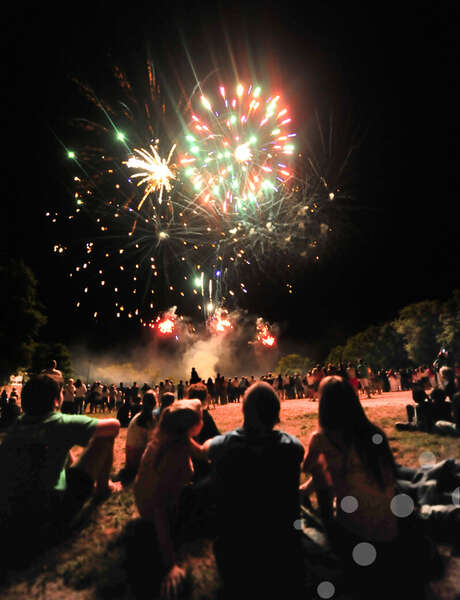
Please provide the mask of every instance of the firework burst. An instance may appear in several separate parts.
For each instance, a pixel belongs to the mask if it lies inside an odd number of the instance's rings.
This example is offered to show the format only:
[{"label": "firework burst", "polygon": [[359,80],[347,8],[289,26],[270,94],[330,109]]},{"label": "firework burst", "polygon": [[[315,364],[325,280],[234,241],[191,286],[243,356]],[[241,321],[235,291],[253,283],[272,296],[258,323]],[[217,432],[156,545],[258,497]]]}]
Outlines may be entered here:
[{"label": "firework burst", "polygon": [[176,147],[174,143],[169,153],[167,159],[161,158],[153,145],[150,145],[151,153],[143,149],[134,149],[134,152],[138,154],[141,158],[131,157],[126,163],[129,169],[140,169],[140,171],[130,176],[133,178],[143,177],[137,184],[139,187],[145,183],[144,194],[136,209],[140,210],[146,198],[151,194],[158,192],[158,203],[161,204],[164,190],[170,192],[172,188],[171,180],[175,178],[174,167],[169,165],[173,153]]},{"label": "firework burst", "polygon": [[[229,330],[227,315],[217,307],[237,308],[239,295],[248,293],[247,283],[260,275],[265,281],[276,279],[292,295],[293,286],[286,275],[291,264],[305,258],[319,259],[319,247],[331,229],[329,218],[330,208],[340,195],[339,184],[343,169],[335,169],[325,139],[331,140],[333,136],[320,135],[322,153],[295,154],[291,118],[280,94],[263,94],[260,87],[237,85],[229,92],[221,85],[214,96],[203,94],[196,103],[185,136],[177,135],[181,128],[161,93],[152,65],[148,63],[148,82],[146,98],[136,92],[120,69],[115,69],[116,78],[123,92],[123,99],[111,104],[100,99],[89,86],[81,86],[85,94],[100,112],[101,121],[75,120],[88,140],[80,148],[68,149],[68,156],[79,171],[74,177],[76,206],[65,222],[79,225],[80,236],[69,236],[79,240],[80,256],[64,236],[54,241],[55,253],[79,258],[69,275],[81,283],[75,305],[87,304],[91,313],[101,319],[109,310],[119,318],[126,316],[158,327],[165,307],[176,303],[184,314],[198,310],[217,332]],[[277,343],[269,330],[259,341],[268,347]],[[57,215],[49,213],[52,222],[60,222]]]},{"label": "firework burst", "polygon": [[292,174],[286,161],[294,154],[293,138],[297,135],[291,131],[291,119],[288,115],[288,108],[282,107],[280,95],[261,98],[261,87],[246,87],[238,83],[234,92],[228,95],[224,86],[220,86],[218,97],[212,100],[201,95],[201,110],[192,115],[186,139],[189,149],[180,161],[186,175],[190,180],[199,202],[212,206],[218,213],[243,213],[256,209],[284,185]]}]

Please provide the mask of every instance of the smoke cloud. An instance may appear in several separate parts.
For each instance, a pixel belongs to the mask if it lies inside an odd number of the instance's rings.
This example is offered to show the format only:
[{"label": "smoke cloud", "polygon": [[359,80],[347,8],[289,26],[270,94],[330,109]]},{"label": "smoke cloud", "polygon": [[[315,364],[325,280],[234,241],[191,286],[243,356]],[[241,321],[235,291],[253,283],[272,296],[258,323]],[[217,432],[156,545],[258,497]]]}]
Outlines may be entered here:
[{"label": "smoke cloud", "polygon": [[192,367],[196,369],[201,378],[215,377],[217,373],[227,377],[261,375],[274,368],[279,358],[278,347],[267,348],[256,342],[256,320],[241,312],[236,311],[227,315],[233,326],[221,333],[205,327],[195,332],[185,320],[177,320],[175,333],[170,336],[161,336],[154,330],[151,340],[147,345],[131,348],[115,349],[102,355],[93,353],[82,347],[72,347],[71,351],[75,376],[87,381],[101,381],[108,384],[122,382],[128,385],[135,381],[140,385],[147,383],[151,385],[167,378],[176,382],[181,379],[185,381],[189,379]]}]

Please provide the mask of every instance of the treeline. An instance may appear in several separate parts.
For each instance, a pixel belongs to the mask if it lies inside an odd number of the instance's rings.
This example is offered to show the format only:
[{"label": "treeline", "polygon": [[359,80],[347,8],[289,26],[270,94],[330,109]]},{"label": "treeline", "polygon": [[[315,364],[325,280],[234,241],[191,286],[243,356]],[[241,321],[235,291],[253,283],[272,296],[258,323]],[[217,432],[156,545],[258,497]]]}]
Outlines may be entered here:
[{"label": "treeline", "polygon": [[[45,309],[39,300],[38,293],[38,284],[31,270],[21,261],[9,260],[0,266],[0,385],[8,383],[10,375],[25,371],[38,372],[47,367],[51,359],[56,359],[62,372],[66,378],[72,375],[72,370],[70,354],[66,346],[60,343],[43,340],[42,331],[48,319],[44,313]],[[56,293],[60,290],[57,284]]]},{"label": "treeline", "polygon": [[396,369],[412,366],[431,365],[442,347],[456,360],[460,360],[460,290],[454,290],[447,301],[427,300],[412,304],[401,309],[395,319],[386,323],[369,327],[347,339],[344,345],[337,346],[331,350],[325,362],[335,364],[339,363],[356,362],[360,357],[375,368],[391,368]]}]

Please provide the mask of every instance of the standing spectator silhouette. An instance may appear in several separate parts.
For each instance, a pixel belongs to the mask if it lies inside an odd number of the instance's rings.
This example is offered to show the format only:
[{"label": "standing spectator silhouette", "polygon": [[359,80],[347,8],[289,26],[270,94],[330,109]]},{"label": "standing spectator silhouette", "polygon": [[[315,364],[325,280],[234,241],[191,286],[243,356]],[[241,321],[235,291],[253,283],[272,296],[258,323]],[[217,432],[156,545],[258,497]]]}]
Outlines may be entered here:
[{"label": "standing spectator silhouette", "polygon": [[74,384],[74,379],[70,378],[63,388],[63,402],[61,408],[61,412],[68,414],[75,414],[75,398],[76,388]]},{"label": "standing spectator silhouette", "polygon": [[86,385],[78,378],[75,384],[75,406],[76,414],[83,414],[84,410],[84,404],[87,392]]},{"label": "standing spectator silhouette", "polygon": [[191,371],[190,384],[191,385],[195,383],[199,383],[201,380],[195,368],[193,367]]},{"label": "standing spectator silhouette", "polygon": [[6,421],[8,405],[8,395],[6,389],[3,389],[3,390],[0,396],[0,427],[3,427]]},{"label": "standing spectator silhouette", "polygon": [[357,374],[359,381],[361,389],[363,393],[367,393],[367,397],[371,399],[369,376],[369,369],[367,363],[360,359],[357,366]]}]

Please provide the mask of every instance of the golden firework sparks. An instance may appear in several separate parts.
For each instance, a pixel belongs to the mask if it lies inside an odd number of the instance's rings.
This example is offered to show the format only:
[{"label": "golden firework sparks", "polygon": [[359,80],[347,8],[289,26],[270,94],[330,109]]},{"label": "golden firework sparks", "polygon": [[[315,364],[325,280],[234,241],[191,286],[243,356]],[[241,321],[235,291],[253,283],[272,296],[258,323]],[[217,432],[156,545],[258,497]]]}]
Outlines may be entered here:
[{"label": "golden firework sparks", "polygon": [[175,178],[175,171],[174,167],[169,165],[173,153],[176,146],[174,143],[169,153],[167,159],[161,158],[154,146],[150,145],[151,153],[144,149],[133,149],[141,158],[135,157],[131,157],[126,163],[129,168],[141,170],[131,176],[143,178],[136,184],[139,186],[146,184],[143,197],[138,206],[139,211],[145,200],[149,195],[159,191],[158,201],[161,205],[164,188],[168,192],[172,190],[171,180]]}]

